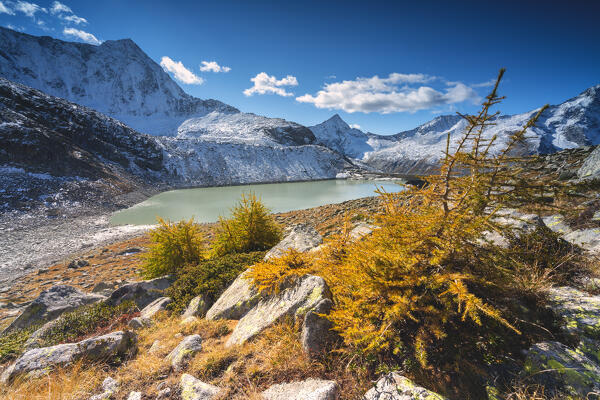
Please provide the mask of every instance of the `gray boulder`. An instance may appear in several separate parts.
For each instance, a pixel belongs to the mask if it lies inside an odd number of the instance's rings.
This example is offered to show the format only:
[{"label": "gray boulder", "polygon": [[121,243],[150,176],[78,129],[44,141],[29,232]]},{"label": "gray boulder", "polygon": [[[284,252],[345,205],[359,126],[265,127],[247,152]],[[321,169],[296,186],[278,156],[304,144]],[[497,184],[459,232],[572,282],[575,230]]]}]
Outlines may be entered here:
[{"label": "gray boulder", "polygon": [[197,317],[201,318],[205,317],[208,310],[209,306],[207,299],[202,294],[193,298],[190,302],[184,313],[182,315],[183,320],[188,317]]},{"label": "gray boulder", "polygon": [[89,400],[107,400],[111,398],[114,393],[118,390],[119,384],[116,380],[110,377],[106,377],[102,384],[103,393],[92,396]]},{"label": "gray boulder", "polygon": [[549,394],[553,394],[573,396],[577,398],[587,398],[589,393],[600,391],[600,366],[590,359],[558,342],[543,342],[533,345],[528,351],[524,371],[533,381],[544,385]]},{"label": "gray boulder", "polygon": [[109,298],[105,301],[107,304],[115,306],[129,300],[134,301],[137,306],[142,309],[157,299],[163,296],[163,291],[172,285],[172,278],[168,276],[145,281],[135,282],[124,285],[113,291]]},{"label": "gray boulder", "polygon": [[577,172],[577,176],[581,179],[600,179],[600,145],[590,153],[581,166]]},{"label": "gray boulder", "polygon": [[117,331],[106,335],[87,339],[77,343],[62,344],[44,348],[33,349],[26,352],[4,371],[0,379],[3,383],[8,383],[16,376],[26,374],[34,376],[45,373],[54,367],[65,366],[82,359],[89,361],[105,361],[113,359],[121,359],[135,353],[137,338],[133,332]]},{"label": "gray boulder", "polygon": [[[519,237],[524,234],[530,233],[539,227],[545,226],[543,219],[534,214],[524,214],[514,210],[507,210],[495,217],[494,222],[503,226],[510,228],[511,232],[515,237]],[[483,233],[484,239],[497,246],[505,248],[509,246],[509,239],[496,231],[488,231]]]},{"label": "gray boulder", "polygon": [[331,330],[333,326],[331,322],[322,315],[329,314],[333,306],[333,302],[329,298],[325,298],[318,303],[313,309],[307,312],[304,318],[302,329],[301,340],[302,346],[305,352],[312,358],[316,357],[325,353],[328,347],[337,339],[337,335]]},{"label": "gray boulder", "polygon": [[195,335],[186,336],[170,354],[166,357],[167,361],[170,361],[172,367],[175,371],[179,371],[184,368],[188,361],[198,352],[202,350],[202,339],[200,335],[195,334]]},{"label": "gray boulder", "polygon": [[220,390],[218,387],[205,383],[188,374],[183,374],[180,379],[180,383],[181,397],[182,400],[208,400],[212,399],[216,397]]},{"label": "gray boulder", "polygon": [[565,221],[563,216],[559,214],[548,216],[542,218],[543,222],[545,223],[548,228],[557,233],[564,235],[571,233],[573,231]]},{"label": "gray boulder", "polygon": [[145,307],[140,313],[140,318],[150,319],[154,317],[158,312],[166,310],[167,306],[172,303],[172,299],[169,297],[160,297]]},{"label": "gray boulder", "polygon": [[591,228],[587,229],[575,230],[563,236],[565,240],[582,248],[593,253],[597,253],[600,252],[600,228]]},{"label": "gray boulder", "polygon": [[290,287],[275,295],[260,300],[238,323],[228,340],[226,346],[241,344],[255,337],[265,329],[287,316],[293,317],[297,315],[304,315],[315,308],[323,299],[331,299],[331,293],[325,282],[322,278],[310,275],[306,275]]},{"label": "gray boulder", "polygon": [[370,235],[373,231],[375,228],[374,226],[363,222],[358,224],[349,232],[349,235],[350,239],[355,240],[359,240],[366,236]]},{"label": "gray boulder", "polygon": [[600,340],[600,296],[592,296],[586,293],[570,287],[557,287],[549,290],[548,295],[548,305],[552,310],[562,321],[562,328],[564,332],[578,338],[585,336],[592,339],[596,339]]},{"label": "gray boulder", "polygon": [[323,380],[309,379],[305,381],[274,385],[270,387],[262,393],[262,397],[267,400],[336,400],[339,396],[339,387],[335,381]]},{"label": "gray boulder", "polygon": [[446,398],[417,385],[415,383],[396,372],[391,372],[380,379],[373,388],[368,391],[363,398],[363,400],[445,400]]},{"label": "gray boulder", "polygon": [[210,320],[227,319],[240,319],[253,307],[257,304],[261,297],[258,291],[248,276],[248,271],[243,271],[235,280],[223,293],[219,298],[210,308],[206,314],[206,319]]},{"label": "gray boulder", "polygon": [[95,294],[87,294],[73,287],[65,285],[58,285],[44,291],[32,302],[25,308],[22,312],[3,332],[3,334],[10,332],[16,329],[23,329],[38,323],[43,323],[55,319],[65,312],[71,311],[84,305],[97,302],[105,299],[105,297]]},{"label": "gray boulder", "polygon": [[266,261],[272,258],[278,257],[284,254],[288,249],[294,249],[300,252],[307,252],[320,245],[323,241],[322,237],[314,228],[314,227],[308,224],[299,224],[291,227],[286,230],[284,238],[265,255],[264,260]]},{"label": "gray boulder", "polygon": [[127,400],[142,400],[142,393],[140,392],[133,391],[131,392],[130,392],[127,398]]}]

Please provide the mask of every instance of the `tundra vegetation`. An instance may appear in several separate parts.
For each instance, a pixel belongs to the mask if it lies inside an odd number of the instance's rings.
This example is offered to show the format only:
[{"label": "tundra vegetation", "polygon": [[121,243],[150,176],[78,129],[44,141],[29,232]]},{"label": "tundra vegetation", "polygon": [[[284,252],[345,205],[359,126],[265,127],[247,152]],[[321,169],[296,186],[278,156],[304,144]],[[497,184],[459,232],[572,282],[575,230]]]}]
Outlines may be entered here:
[{"label": "tundra vegetation", "polygon": [[[348,217],[342,234],[329,237],[319,250],[305,253],[289,250],[279,257],[263,261],[264,252],[279,242],[283,232],[255,194],[244,195],[229,218],[221,218],[212,243],[191,220],[175,223],[159,220],[159,226],[150,233],[151,245],[140,274],[149,279],[171,273],[176,281],[165,293],[173,299],[169,310],[160,312],[154,324],[139,330],[138,355],[118,366],[80,363],[52,371],[51,378],[19,379],[10,386],[0,386],[0,395],[13,399],[75,399],[93,395],[106,375],[117,376],[122,386],[116,399],[124,399],[129,391],[144,388],[147,395],[156,395],[158,377],[175,387],[178,378],[164,358],[179,342],[176,334],[202,336],[202,351],[192,357],[184,371],[222,388],[218,398],[260,398],[259,393],[273,384],[313,377],[338,381],[341,399],[359,399],[382,373],[397,370],[433,390],[455,399],[487,399],[486,385],[493,380],[504,399],[551,399],[542,386],[523,380],[515,373],[523,363],[522,352],[534,343],[562,336],[553,315],[544,307],[547,289],[554,285],[568,285],[596,272],[587,256],[543,225],[527,230],[516,230],[511,212],[520,209],[542,214],[568,204],[574,189],[566,182],[544,180],[530,169],[531,159],[519,157],[528,129],[533,126],[545,107],[506,140],[484,136],[484,130],[498,114],[490,110],[503,99],[497,92],[504,70],[476,115],[463,115],[469,125],[457,143],[449,141],[438,173],[424,177],[424,186],[408,186],[401,193],[378,192],[383,205],[378,213],[364,217],[377,228],[358,241],[349,234],[353,216]],[[325,316],[341,339],[316,359],[306,356],[300,341],[301,321],[290,318],[280,321],[252,340],[241,345],[226,346],[226,339],[236,324],[231,321],[198,318],[182,325],[179,315],[194,296],[203,295],[210,304],[250,265],[249,276],[260,293],[275,294],[307,274],[322,276],[331,290],[334,308]],[[72,341],[108,327],[122,328],[135,314],[128,303],[119,310],[92,305],[61,316],[51,343]],[[0,339],[0,355],[5,361],[20,354],[31,331],[18,331]]]}]

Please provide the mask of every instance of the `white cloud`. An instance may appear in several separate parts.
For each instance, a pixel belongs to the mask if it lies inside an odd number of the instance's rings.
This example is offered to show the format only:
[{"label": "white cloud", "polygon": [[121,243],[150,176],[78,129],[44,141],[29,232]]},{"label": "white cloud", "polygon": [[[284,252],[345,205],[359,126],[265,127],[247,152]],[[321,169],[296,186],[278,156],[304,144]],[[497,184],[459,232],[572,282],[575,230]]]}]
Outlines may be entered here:
[{"label": "white cloud", "polygon": [[244,90],[244,95],[249,96],[253,95],[254,93],[263,94],[271,93],[286,97],[294,95],[292,93],[286,91],[282,86],[297,86],[298,82],[296,77],[289,75],[284,78],[277,80],[275,76],[269,76],[266,72],[262,72],[250,79],[255,85],[251,88]]},{"label": "white cloud", "polygon": [[354,129],[361,129],[361,128],[359,124],[350,124],[349,126]]},{"label": "white cloud", "polygon": [[170,58],[164,55],[161,60],[160,65],[167,71],[173,73],[176,79],[186,84],[201,84],[205,81],[203,79],[197,76],[191,71],[184,66],[180,61],[174,61]]},{"label": "white cloud", "polygon": [[16,26],[11,24],[7,24],[6,27],[13,30],[21,32],[24,32],[25,30],[25,28],[21,26]]},{"label": "white cloud", "polygon": [[406,74],[392,73],[386,79],[375,76],[368,78],[359,77],[354,80],[346,80],[341,82],[327,83],[315,96],[308,94],[295,98],[298,102],[313,103],[317,108],[334,109],[339,109],[350,113],[357,112],[369,113],[376,112],[384,114],[398,112],[413,112],[442,105],[457,103],[469,100],[477,101],[479,97],[471,87],[459,82],[447,83],[447,88],[441,91],[428,86],[410,86],[431,81],[437,78],[422,74]]},{"label": "white cloud", "polygon": [[215,61],[201,61],[200,71],[207,72],[209,71],[217,73],[222,72],[228,72],[232,69],[231,68],[226,66],[221,66]]},{"label": "white cloud", "polygon": [[1,1],[0,2],[0,14],[4,13],[9,15],[13,15],[15,14],[14,11],[9,8]]},{"label": "white cloud", "polygon": [[30,3],[25,1],[19,1],[15,4],[14,9],[17,11],[19,11],[29,17],[34,17],[37,12],[42,12],[47,13],[47,10],[34,3]]},{"label": "white cloud", "polygon": [[51,14],[64,13],[72,13],[72,10],[66,5],[57,1],[54,1],[50,9]]},{"label": "white cloud", "polygon": [[98,45],[102,43],[103,42],[96,38],[93,34],[80,30],[73,28],[64,28],[63,33],[64,35],[78,38],[83,41],[91,44]]},{"label": "white cloud", "polygon": [[65,21],[74,23],[78,25],[81,24],[87,24],[88,22],[85,18],[81,17],[77,17],[79,16],[72,14],[74,15],[61,16],[61,19],[65,20]]}]

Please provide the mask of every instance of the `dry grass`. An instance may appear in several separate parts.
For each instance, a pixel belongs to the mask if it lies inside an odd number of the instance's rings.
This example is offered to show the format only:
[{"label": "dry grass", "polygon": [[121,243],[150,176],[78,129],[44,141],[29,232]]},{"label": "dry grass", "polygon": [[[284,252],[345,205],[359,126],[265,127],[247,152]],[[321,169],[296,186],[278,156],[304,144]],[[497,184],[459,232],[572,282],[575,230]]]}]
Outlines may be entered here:
[{"label": "dry grass", "polygon": [[[259,393],[271,385],[310,378],[331,379],[336,380],[342,388],[342,399],[358,399],[367,389],[370,381],[362,370],[346,369],[346,363],[335,355],[320,361],[311,360],[303,353],[299,339],[299,327],[290,322],[276,324],[253,342],[225,349],[225,342],[237,321],[209,321],[201,319],[182,326],[180,317],[169,317],[163,313],[152,327],[138,331],[138,353],[136,357],[115,368],[100,364],[89,366],[81,363],[53,371],[48,376],[36,379],[18,379],[10,386],[0,386],[0,400],[72,400],[85,399],[92,395],[101,393],[101,382],[108,376],[116,378],[120,381],[120,389],[114,396],[114,400],[125,400],[130,391],[139,391],[150,397],[157,395],[157,383],[164,382],[175,391],[181,374],[173,372],[164,358],[181,340],[181,335],[200,334],[203,338],[203,350],[194,357],[183,372],[192,374],[201,380],[223,388],[219,399],[260,399]],[[156,340],[160,340],[160,349],[153,354],[148,351]]]}]

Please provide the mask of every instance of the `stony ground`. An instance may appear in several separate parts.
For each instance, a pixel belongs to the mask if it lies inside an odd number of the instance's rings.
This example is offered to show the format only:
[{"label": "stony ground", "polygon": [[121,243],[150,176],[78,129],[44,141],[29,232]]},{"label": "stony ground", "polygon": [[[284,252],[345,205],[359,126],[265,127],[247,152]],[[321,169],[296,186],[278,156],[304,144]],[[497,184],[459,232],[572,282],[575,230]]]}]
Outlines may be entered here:
[{"label": "stony ground", "polygon": [[[40,292],[58,284],[67,284],[89,293],[99,283],[115,286],[123,281],[139,281],[140,257],[146,250],[149,243],[146,234],[148,226],[109,227],[106,217],[83,217],[79,224],[68,223],[23,229],[20,237],[27,235],[28,239],[13,240],[17,235],[7,235],[1,251],[11,255],[11,247],[20,246],[21,254],[32,257],[29,268],[11,273],[4,282],[4,288],[0,289],[0,326],[6,325],[8,321],[17,315],[22,307],[38,296]],[[300,223],[310,223],[325,237],[339,232],[347,215],[354,222],[365,219],[378,208],[379,202],[376,196],[308,209],[276,214],[275,219],[284,226]],[[44,246],[46,259],[54,257],[53,261],[39,269],[33,263],[39,251],[35,246]],[[48,251],[48,243],[36,243],[36,238],[43,234],[52,238],[56,252]],[[212,237],[215,224],[201,224],[208,239]],[[95,230],[90,230],[90,226],[96,226]]]}]

